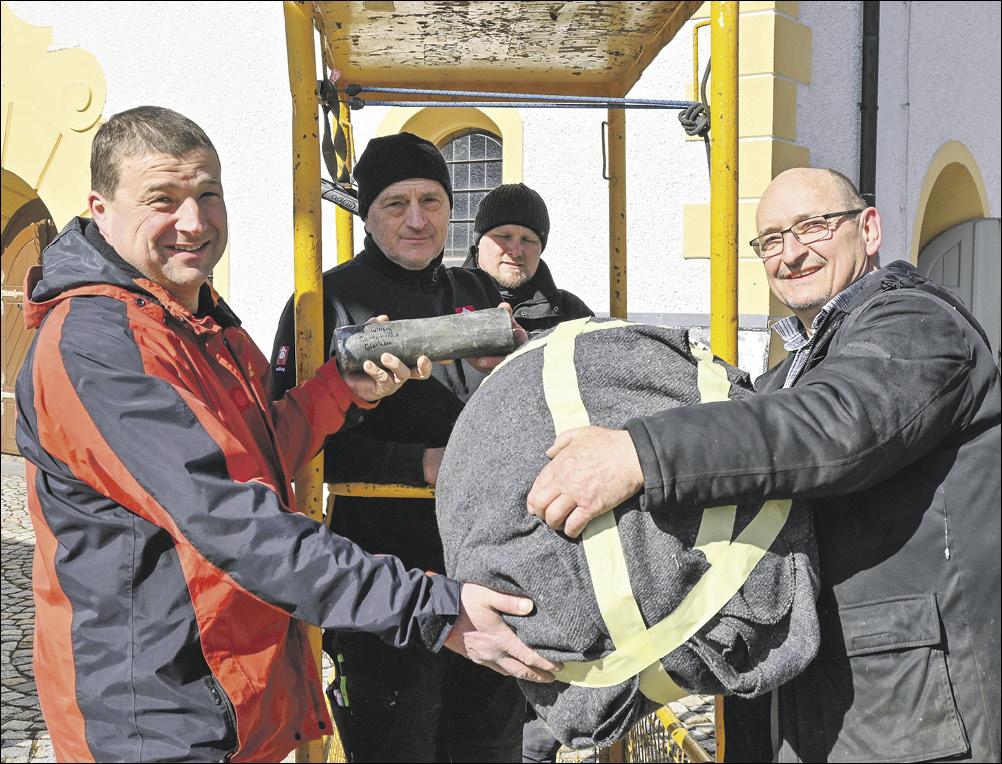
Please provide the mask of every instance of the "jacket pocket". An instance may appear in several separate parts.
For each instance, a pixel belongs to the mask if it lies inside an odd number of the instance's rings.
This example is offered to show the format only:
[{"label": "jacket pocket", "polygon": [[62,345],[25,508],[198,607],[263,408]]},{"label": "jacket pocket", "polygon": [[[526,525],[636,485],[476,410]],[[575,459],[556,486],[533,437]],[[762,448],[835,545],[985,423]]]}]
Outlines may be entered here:
[{"label": "jacket pocket", "polygon": [[954,698],[943,647],[941,622],[934,593],[894,597],[842,607],[822,628],[822,647],[812,673],[822,686],[815,688],[823,718],[814,720],[823,731],[828,762],[896,761],[912,762],[936,759],[968,751],[968,744]]}]

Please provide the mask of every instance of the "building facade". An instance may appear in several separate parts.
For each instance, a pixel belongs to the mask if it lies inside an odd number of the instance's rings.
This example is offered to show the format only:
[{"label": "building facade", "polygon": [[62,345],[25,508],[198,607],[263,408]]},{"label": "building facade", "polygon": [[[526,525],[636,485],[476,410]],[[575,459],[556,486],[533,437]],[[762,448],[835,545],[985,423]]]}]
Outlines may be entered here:
[{"label": "building facade", "polygon": [[[230,244],[213,278],[259,345],[268,349],[282,307],[293,288],[291,112],[281,3],[14,2],[3,2],[3,108],[4,450],[8,450],[10,394],[27,335],[17,328],[20,279],[53,231],[86,208],[89,143],[102,117],[146,102],[166,106],[188,115],[204,127],[220,152],[230,218]],[[910,259],[970,297],[998,343],[1000,172],[1000,4],[995,2],[882,2],[879,15],[876,138],[876,199],[886,226],[881,260]],[[773,176],[792,166],[831,167],[858,180],[862,147],[860,109],[863,75],[864,2],[742,2],[740,6],[739,243],[753,238],[756,200]],[[371,137],[410,129],[444,148],[466,188],[449,246],[460,253],[476,195],[497,182],[524,182],[543,194],[553,224],[545,256],[558,285],[579,295],[599,313],[609,307],[607,185],[603,178],[602,109],[432,109],[368,106],[352,115],[357,153]],[[673,111],[647,110],[627,113],[629,314],[639,321],[706,327],[709,313],[709,177],[703,141],[685,136]],[[761,266],[748,246],[739,244],[740,365],[756,375],[779,356],[766,326],[784,311],[770,297]],[[705,5],[657,56],[630,93],[631,98],[692,99],[693,28],[707,17]],[[336,264],[333,206],[325,216],[324,267]],[[697,29],[700,72],[709,53],[709,29]]]}]

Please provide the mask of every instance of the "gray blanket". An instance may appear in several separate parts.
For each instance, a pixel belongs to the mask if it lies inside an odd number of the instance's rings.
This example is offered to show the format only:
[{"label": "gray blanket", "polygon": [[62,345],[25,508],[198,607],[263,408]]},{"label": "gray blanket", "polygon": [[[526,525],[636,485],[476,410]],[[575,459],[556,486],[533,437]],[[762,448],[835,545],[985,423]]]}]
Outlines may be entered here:
[{"label": "gray blanket", "polygon": [[[437,512],[449,575],[532,598],[537,608],[531,616],[507,618],[521,639],[548,658],[563,662],[595,660],[615,649],[597,606],[582,544],[553,530],[526,512],[526,498],[534,478],[548,461],[544,453],[554,440],[554,424],[542,390],[543,349],[528,351],[497,370],[471,399],[454,428],[440,472],[437,494]],[[795,504],[783,530],[738,593],[690,639],[662,659],[662,664],[677,685],[693,693],[757,696],[795,676],[812,660],[818,647],[816,554],[809,512]],[[686,330],[637,325],[579,335],[574,358],[581,398],[594,425],[617,428],[630,419],[673,407],[700,403],[696,367]],[[668,617],[710,566],[702,552],[693,548],[702,515],[699,506],[654,516],[642,510],[637,496],[615,509],[635,598],[648,627]],[[610,688],[588,688],[558,682],[550,686],[521,682],[524,694],[559,740],[572,746],[606,745],[623,736],[636,721],[658,705],[641,694],[637,677]],[[732,400],[754,394],[746,373],[721,363],[726,370]],[[758,502],[738,506],[734,531],[735,537],[758,512]]]}]

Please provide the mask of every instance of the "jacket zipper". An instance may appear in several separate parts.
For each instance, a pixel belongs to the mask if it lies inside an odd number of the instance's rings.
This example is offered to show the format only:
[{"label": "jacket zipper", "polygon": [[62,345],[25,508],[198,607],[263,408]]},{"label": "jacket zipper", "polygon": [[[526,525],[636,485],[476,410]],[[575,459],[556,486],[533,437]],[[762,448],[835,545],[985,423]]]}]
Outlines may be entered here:
[{"label": "jacket zipper", "polygon": [[[263,424],[268,433],[276,463],[281,468],[282,462],[278,455],[277,438],[265,415],[266,410],[253,386],[247,376],[233,349],[224,333],[222,340],[234,364],[239,370],[239,374],[244,385],[248,390],[253,400],[257,403]],[[324,725],[320,722],[321,714],[314,693],[310,692],[309,696],[314,709],[314,715],[322,729]],[[288,493],[284,479],[281,480],[283,494]],[[285,495],[286,502],[290,502],[291,496]],[[232,706],[223,706],[230,709],[232,715]],[[226,759],[233,755],[235,748]],[[233,720],[235,730],[235,714]],[[211,677],[214,683],[215,678]]]},{"label": "jacket zipper", "polygon": [[805,350],[806,357],[804,362],[797,374],[789,384],[791,388],[811,367],[814,358],[814,354],[818,347],[822,345],[822,339],[828,341],[829,337],[826,332],[830,325],[834,314],[839,311],[833,310],[825,316],[825,318],[812,336]]},{"label": "jacket zipper", "polygon": [[223,761],[228,761],[236,752],[239,747],[239,739],[235,711],[230,700],[214,675],[210,673],[203,680],[214,703],[223,710],[225,724],[228,730],[232,735],[235,742],[234,746],[224,757]]}]

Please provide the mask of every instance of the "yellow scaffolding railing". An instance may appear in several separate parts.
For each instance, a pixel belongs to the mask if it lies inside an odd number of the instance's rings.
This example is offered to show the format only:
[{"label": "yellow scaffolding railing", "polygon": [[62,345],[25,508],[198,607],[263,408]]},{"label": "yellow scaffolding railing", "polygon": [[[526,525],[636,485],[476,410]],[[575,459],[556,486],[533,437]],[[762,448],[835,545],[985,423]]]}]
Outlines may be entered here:
[{"label": "yellow scaffolding railing", "polygon": [[[293,109],[293,189],[296,351],[298,381],[308,379],[324,361],[322,299],[320,161],[313,13],[315,4],[285,0],[284,7],[290,85]],[[711,1],[709,20],[696,26],[711,25],[712,86],[711,107],[711,348],[716,355],[732,364],[737,362],[737,185],[738,149],[737,52],[738,48],[737,1]],[[609,183],[609,312],[614,317],[625,318],[628,314],[626,127],[624,109],[610,109],[608,117]],[[315,520],[322,521],[322,457],[318,457],[296,475],[296,497],[300,509]],[[339,483],[330,485],[332,495],[407,498],[434,498],[432,486],[379,485],[360,483]],[[339,264],[353,255],[353,220],[350,211],[336,209],[337,254]],[[672,737],[692,761],[707,760],[698,745],[686,740],[684,730],[667,708],[657,714]],[[315,740],[297,749],[296,761],[313,762],[324,760],[324,742]],[[342,100],[336,116],[348,139],[348,162],[352,155],[350,113]],[[724,752],[719,701],[717,757],[720,761]],[[320,629],[311,629],[310,639],[320,662]],[[698,94],[698,61],[694,55],[694,88]]]}]

